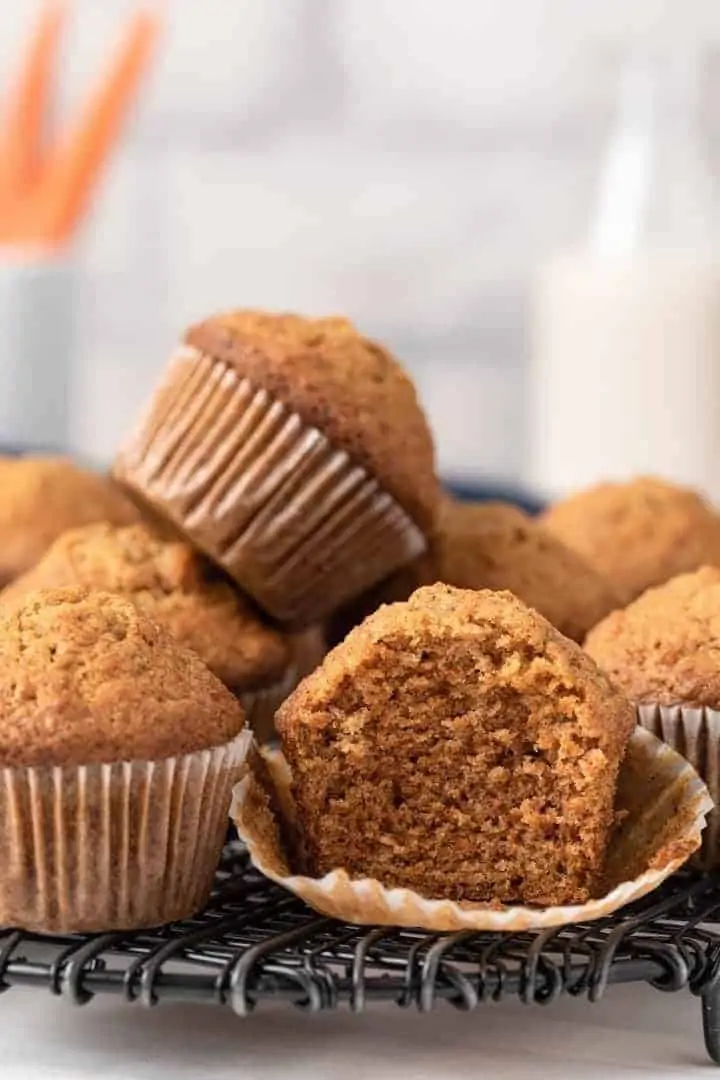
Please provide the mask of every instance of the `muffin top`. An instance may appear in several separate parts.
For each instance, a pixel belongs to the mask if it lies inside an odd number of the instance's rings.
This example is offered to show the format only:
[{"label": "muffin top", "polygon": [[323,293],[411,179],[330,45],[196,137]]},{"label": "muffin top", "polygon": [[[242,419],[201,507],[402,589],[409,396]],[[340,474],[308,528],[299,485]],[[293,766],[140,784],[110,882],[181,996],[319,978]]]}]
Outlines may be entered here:
[{"label": "muffin top", "polygon": [[244,714],[237,700],[193,652],[178,645],[166,631],[140,612],[129,599],[114,594],[71,588],[32,592],[18,605],[0,609],[0,766],[41,766],[158,759],[224,744],[236,736],[244,726]]},{"label": "muffin top", "polygon": [[109,478],[81,468],[63,457],[15,457],[0,457],[0,488],[3,497],[0,501],[0,584],[9,581],[35,564],[55,539],[68,528],[98,521],[108,521],[120,526],[139,520],[139,513]]},{"label": "muffin top", "polygon": [[610,581],[626,603],[654,585],[660,584],[681,573],[693,570],[704,564],[720,564],[720,519],[706,502],[695,492],[654,477],[642,477],[623,483],[604,483],[576,494],[550,508],[541,518],[542,524],[560,540],[583,556]]},{"label": "muffin top", "polygon": [[120,528],[104,523],[70,530],[57,539],[37,565],[0,593],[2,604],[14,603],[36,589],[76,586],[122,594],[131,599],[138,609],[167,629],[179,643],[194,650],[221,681],[236,693],[261,689],[277,681],[284,673],[291,658],[292,638],[266,625],[250,603],[213,566],[182,541],[161,538],[144,524]]},{"label": "muffin top", "polygon": [[650,589],[623,610],[613,612],[590,632],[586,644],[586,650],[616,685],[621,687],[634,701],[667,705],[681,703],[720,709],[720,568],[703,567],[695,572],[680,575],[660,586]]},{"label": "muffin top", "polygon": [[439,490],[435,475],[433,440],[413,383],[389,352],[360,334],[347,319],[336,317],[313,319],[291,314],[271,314],[255,311],[237,311],[215,316],[189,329],[185,342],[233,367],[241,375],[265,390],[326,435],[330,442],[368,470],[399,503],[424,531],[433,523]]},{"label": "muffin top", "polygon": [[437,579],[460,588],[507,590],[543,615],[564,634],[576,640],[582,640],[589,629],[620,603],[619,597],[604,577],[579,555],[553,536],[532,518],[514,506],[501,503],[463,503],[448,498],[443,502],[435,542]]},{"label": "muffin top", "polygon": [[[370,708],[370,701],[357,701],[356,676],[367,676],[370,671],[378,681],[378,696],[383,699],[385,682],[376,670],[380,656],[392,667],[396,651],[415,653],[416,670],[407,692],[418,692],[417,679],[436,686],[443,681],[443,666],[450,665],[454,671],[470,654],[484,676],[498,688],[512,689],[512,695],[538,696],[538,708],[545,709],[550,696],[561,712],[566,704],[581,725],[584,735],[597,739],[597,745],[608,754],[620,754],[634,726],[634,709],[579,646],[564,636],[545,619],[507,591],[468,590],[437,584],[418,589],[407,602],[383,606],[350,633],[325,659],[322,665],[302,682],[276,713],[276,725],[284,740],[297,724],[326,724],[340,705],[356,711]],[[478,678],[477,669],[468,679]],[[459,641],[462,650],[453,652]]]}]

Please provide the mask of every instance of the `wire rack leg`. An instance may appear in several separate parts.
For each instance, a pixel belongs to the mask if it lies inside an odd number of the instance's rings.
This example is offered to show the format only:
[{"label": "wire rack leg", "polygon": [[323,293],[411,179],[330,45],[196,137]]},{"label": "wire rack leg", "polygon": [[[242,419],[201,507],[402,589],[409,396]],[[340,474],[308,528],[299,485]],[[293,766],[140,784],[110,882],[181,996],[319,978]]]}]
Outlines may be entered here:
[{"label": "wire rack leg", "polygon": [[720,1065],[720,987],[716,986],[707,990],[702,996],[702,1011],[704,1040],[707,1051],[714,1064]]}]

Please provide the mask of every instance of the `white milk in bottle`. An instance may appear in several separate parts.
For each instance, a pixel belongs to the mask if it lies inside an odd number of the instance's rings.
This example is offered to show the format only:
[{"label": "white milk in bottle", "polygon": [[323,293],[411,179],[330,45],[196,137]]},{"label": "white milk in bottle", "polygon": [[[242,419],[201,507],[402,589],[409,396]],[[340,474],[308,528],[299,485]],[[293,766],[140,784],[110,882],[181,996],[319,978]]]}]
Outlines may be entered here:
[{"label": "white milk in bottle", "polygon": [[720,262],[716,256],[714,183],[702,159],[695,130],[698,64],[693,56],[633,70],[626,84],[620,123],[608,155],[589,243],[582,249],[557,255],[539,270],[534,298],[530,402],[531,446],[527,476],[540,492],[554,497],[605,478],[621,478],[649,472],[696,486],[720,502]]}]

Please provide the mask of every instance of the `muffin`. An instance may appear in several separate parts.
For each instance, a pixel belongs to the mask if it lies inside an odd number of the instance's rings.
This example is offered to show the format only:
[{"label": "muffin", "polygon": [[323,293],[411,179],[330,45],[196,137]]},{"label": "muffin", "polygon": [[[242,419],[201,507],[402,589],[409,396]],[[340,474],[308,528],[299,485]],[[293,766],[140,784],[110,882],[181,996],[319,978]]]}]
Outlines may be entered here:
[{"label": "muffin", "polygon": [[612,613],[589,633],[586,643],[586,650],[617,686],[622,688],[633,701],[672,705],[680,703],[720,710],[720,568],[705,566],[694,572],[680,575],[660,586],[649,590],[624,609]]},{"label": "muffin", "polygon": [[435,544],[436,579],[461,588],[509,590],[525,603],[538,611],[563,633],[577,641],[582,641],[588,630],[620,603],[619,597],[602,575],[525,513],[513,506],[496,502],[480,503],[464,503],[448,498],[442,505]]},{"label": "muffin", "polygon": [[348,636],[282,705],[275,718],[290,771],[305,872],[317,877],[341,867],[353,878],[375,878],[385,887],[405,886],[428,898],[542,904],[582,903],[597,889],[613,817],[613,803],[619,765],[634,725],[634,708],[577,645],[508,592],[472,591],[437,585],[418,590],[409,601],[381,608]]},{"label": "muffin", "polygon": [[[693,573],[683,574],[643,594],[625,609],[611,614],[589,634],[585,648],[614,683],[636,702],[639,722],[686,757],[705,781],[717,806],[720,802],[720,568],[704,567]],[[720,814],[717,809],[710,813],[699,864],[706,869],[720,868]]]},{"label": "muffin", "polygon": [[16,607],[0,608],[0,925],[57,932],[126,929],[164,923],[191,915],[208,897],[226,829],[231,790],[249,743],[241,705],[193,652],[183,648],[125,597],[81,589],[59,589],[31,593]]},{"label": "muffin", "polygon": [[433,524],[438,497],[432,437],[411,381],[388,351],[360,335],[348,320],[240,311],[211,318],[190,329],[172,361],[142,423],[115,460],[114,475],[139,498],[169,519],[224,569],[271,617],[296,628],[318,621],[422,553]]},{"label": "muffin", "polygon": [[660,584],[679,574],[696,569],[704,564],[720,565],[720,519],[709,505],[695,492],[654,477],[641,477],[625,483],[604,483],[574,495],[550,508],[541,518],[543,526],[561,541],[576,551],[610,581],[626,604],[650,587]]},{"label": "muffin", "polygon": [[251,604],[212,565],[183,541],[159,537],[145,524],[120,528],[103,523],[67,531],[51,546],[37,566],[11,584],[0,595],[3,605],[12,604],[37,589],[75,586],[121,594],[132,600],[138,609],[168,630],[179,643],[197,653],[212,672],[241,700],[249,716],[260,725],[271,721],[274,710],[299,679],[296,650],[301,647],[291,636],[267,625]]},{"label": "muffin", "polygon": [[0,587],[34,565],[58,536],[68,528],[100,521],[107,521],[117,525],[126,525],[139,520],[139,513],[110,479],[79,467],[64,457],[0,457],[0,486],[3,496],[0,506]]}]

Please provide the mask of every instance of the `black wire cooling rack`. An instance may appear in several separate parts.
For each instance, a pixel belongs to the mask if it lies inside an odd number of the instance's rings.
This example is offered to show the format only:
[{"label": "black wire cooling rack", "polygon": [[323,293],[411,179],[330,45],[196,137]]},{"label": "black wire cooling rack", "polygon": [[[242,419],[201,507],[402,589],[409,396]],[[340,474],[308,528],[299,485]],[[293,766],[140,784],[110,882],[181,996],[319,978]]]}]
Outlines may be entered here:
[{"label": "black wire cooling rack", "polygon": [[20,985],[40,987],[84,1005],[98,994],[114,994],[128,1001],[152,1005],[167,1001],[196,1001],[228,1006],[244,1017],[264,1001],[277,998],[309,1012],[346,1006],[358,1012],[375,1000],[428,1011],[441,1000],[465,1010],[513,996],[529,1004],[548,1005],[563,994],[598,1000],[610,984],[640,981],[667,992],[688,988],[702,999],[705,1042],[711,1058],[720,1065],[720,876],[680,875],[643,900],[604,920],[538,933],[509,934],[464,932],[445,935],[383,927],[354,927],[318,915],[250,867],[242,846],[234,842],[226,846],[209,907],[195,918],[150,931],[88,935],[44,936],[9,930],[0,932],[0,990]]}]

